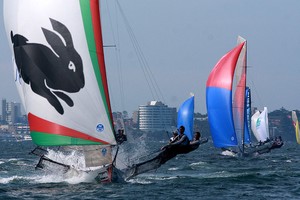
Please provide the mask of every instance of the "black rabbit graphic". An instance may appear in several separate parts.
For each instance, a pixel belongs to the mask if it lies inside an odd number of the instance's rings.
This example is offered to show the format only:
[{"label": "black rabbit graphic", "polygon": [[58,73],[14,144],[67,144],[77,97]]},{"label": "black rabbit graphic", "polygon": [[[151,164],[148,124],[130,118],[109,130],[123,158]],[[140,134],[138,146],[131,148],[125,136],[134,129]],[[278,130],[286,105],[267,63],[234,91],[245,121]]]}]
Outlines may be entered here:
[{"label": "black rabbit graphic", "polygon": [[66,94],[63,92],[75,93],[85,86],[85,81],[83,71],[82,59],[74,47],[71,34],[65,25],[55,20],[50,18],[53,29],[60,34],[65,41],[65,45],[59,35],[52,31],[42,28],[43,33],[52,50],[48,47],[42,44],[32,43],[27,43],[28,39],[21,35],[15,33],[15,36],[11,30],[11,40],[13,44],[15,60],[20,78],[22,77],[25,83],[29,84],[33,92],[47,99],[50,104],[61,114],[63,114],[64,110],[58,98],[62,99],[64,101],[71,107],[74,105],[73,100]]}]

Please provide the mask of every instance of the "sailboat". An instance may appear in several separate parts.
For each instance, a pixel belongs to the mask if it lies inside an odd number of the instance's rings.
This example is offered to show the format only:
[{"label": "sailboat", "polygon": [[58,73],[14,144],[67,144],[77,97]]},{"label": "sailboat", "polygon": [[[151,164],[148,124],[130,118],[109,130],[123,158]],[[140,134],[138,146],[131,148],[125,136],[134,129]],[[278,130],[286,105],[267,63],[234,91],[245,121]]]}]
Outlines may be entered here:
[{"label": "sailboat", "polygon": [[297,116],[296,111],[292,111],[292,116],[293,124],[295,128],[295,132],[296,138],[297,143],[300,144],[300,140],[299,129],[299,124]]},{"label": "sailboat", "polygon": [[[171,148],[163,148],[158,150],[151,154],[144,160],[138,163],[133,164],[131,167],[127,168],[125,172],[125,176],[127,180],[132,178],[142,173],[148,172],[157,169],[168,161],[175,157],[179,154],[186,154],[197,149],[199,145],[207,142],[209,140],[206,138],[201,138],[198,144],[191,144],[183,148],[179,146],[173,146],[165,145]],[[194,96],[192,93],[191,97],[184,101],[179,108],[177,116],[177,122],[178,130],[181,126],[185,126],[185,135],[189,138],[190,142],[193,138],[194,104]]]},{"label": "sailboat", "polygon": [[[187,136],[190,141],[191,141],[195,138],[194,127],[194,95],[195,94],[191,93],[191,97],[184,101],[181,105],[178,110],[177,119],[177,130],[179,130],[181,126],[184,126],[185,128],[184,134]],[[192,142],[188,147],[190,148],[186,148],[180,149],[182,148],[177,148],[176,151],[180,154],[184,154],[193,151],[199,147],[199,145],[203,144],[208,142],[208,139],[204,137],[201,137],[198,144],[192,145]],[[198,131],[197,131],[197,132],[201,133]]]},{"label": "sailboat", "polygon": [[280,148],[283,144],[283,140],[282,142],[281,136],[273,138],[270,137],[268,121],[268,112],[267,107],[264,107],[264,109],[262,112],[258,111],[256,111],[254,115],[251,118],[252,123],[251,124],[251,128],[254,135],[258,142],[256,145],[253,145],[255,151],[259,154],[261,154],[266,153],[271,151],[271,149]]},{"label": "sailboat", "polygon": [[[221,58],[213,69],[208,78],[206,85],[206,103],[207,107],[209,124],[214,146],[223,150],[222,155],[241,156],[257,154],[260,149],[251,148],[250,142],[250,132],[249,128],[251,109],[251,97],[249,88],[246,87],[246,61],[247,49],[246,47],[247,43],[245,39],[239,36],[237,46],[235,47]],[[234,85],[234,79],[236,82]]]},{"label": "sailboat", "polygon": [[[239,36],[238,41],[238,45],[221,58],[213,69],[208,78],[206,85],[206,103],[208,114],[208,119],[214,146],[218,148],[237,147],[244,144],[239,144],[238,139],[241,140],[238,136],[242,137],[244,130],[244,112],[245,98],[246,76],[246,40]],[[235,87],[235,92],[233,101],[232,102],[233,83],[234,75],[238,76],[237,83]]]},{"label": "sailboat", "polygon": [[[117,146],[116,134],[114,128],[104,58],[99,6],[99,0],[45,0],[41,1],[29,0],[4,0],[4,16],[6,33],[9,40],[13,59],[13,68],[15,76],[15,82],[22,102],[25,108],[28,118],[32,140],[38,147],[33,153],[41,157],[37,167],[44,168],[47,163],[56,164],[66,171],[74,170],[95,173],[95,178],[101,182],[111,182],[119,178],[119,172],[115,166],[115,161],[118,151],[112,149]],[[47,151],[43,148],[57,147],[61,149],[68,147],[75,147],[76,151],[81,152],[85,160],[85,166],[77,168],[73,166],[77,163],[66,164],[47,157]]]}]

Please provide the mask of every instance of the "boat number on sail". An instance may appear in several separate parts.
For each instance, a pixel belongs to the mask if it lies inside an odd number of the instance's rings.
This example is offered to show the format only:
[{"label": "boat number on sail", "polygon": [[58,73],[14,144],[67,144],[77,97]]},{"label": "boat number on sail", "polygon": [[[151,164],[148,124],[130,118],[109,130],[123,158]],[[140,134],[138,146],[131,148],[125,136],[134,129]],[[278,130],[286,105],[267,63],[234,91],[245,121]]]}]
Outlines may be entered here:
[{"label": "boat number on sail", "polygon": [[10,35],[14,51],[15,63],[19,74],[19,78],[22,78],[26,84],[30,85],[33,92],[48,100],[48,101],[55,110],[62,115],[64,114],[64,110],[59,100],[60,99],[64,101],[68,106],[73,107],[75,102],[64,92],[71,93],[76,93],[84,87],[85,83],[83,69],[82,59],[78,52],[74,48],[72,36],[68,28],[60,22],[50,18],[50,20],[53,30],[57,32],[57,33],[41,27],[43,33],[51,48],[50,48],[43,44],[35,43],[28,43],[28,39],[21,34],[15,33],[11,30]]},{"label": "boat number on sail", "polygon": [[96,128],[97,132],[101,132],[104,131],[104,125],[102,124],[98,124]]}]

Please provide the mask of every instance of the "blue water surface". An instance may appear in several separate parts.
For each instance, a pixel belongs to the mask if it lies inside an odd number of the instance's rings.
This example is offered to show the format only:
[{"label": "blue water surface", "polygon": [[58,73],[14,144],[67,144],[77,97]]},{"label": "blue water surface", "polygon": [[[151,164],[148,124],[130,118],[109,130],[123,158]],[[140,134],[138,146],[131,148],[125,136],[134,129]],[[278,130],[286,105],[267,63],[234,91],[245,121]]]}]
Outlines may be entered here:
[{"label": "blue water surface", "polygon": [[[88,182],[74,179],[70,180],[64,180],[56,174],[46,174],[42,171],[33,169],[38,161],[38,158],[28,153],[35,147],[31,141],[18,142],[12,138],[0,136],[0,199],[157,199],[220,199],[224,200],[229,199],[300,199],[300,146],[293,142],[286,142],[284,146],[280,149],[276,149],[269,153],[257,157],[245,158],[239,158],[227,157],[220,155],[220,151],[213,147],[211,140],[192,153],[185,155],[180,155],[168,162],[156,171],[139,175],[133,179],[124,183],[100,184],[94,181]],[[158,144],[153,142],[146,145],[160,146],[165,143]]]}]

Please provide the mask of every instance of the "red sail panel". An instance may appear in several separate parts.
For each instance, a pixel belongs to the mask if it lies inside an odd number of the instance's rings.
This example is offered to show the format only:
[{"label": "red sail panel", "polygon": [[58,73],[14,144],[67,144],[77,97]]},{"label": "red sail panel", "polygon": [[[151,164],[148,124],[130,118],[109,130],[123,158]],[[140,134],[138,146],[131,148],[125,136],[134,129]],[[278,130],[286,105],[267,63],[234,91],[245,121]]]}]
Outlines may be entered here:
[{"label": "red sail panel", "polygon": [[230,90],[232,90],[232,82],[235,69],[237,61],[239,57],[239,53],[243,47],[244,43],[245,42],[243,42],[222,57],[216,65],[210,74],[206,84],[208,88],[209,87],[213,87],[222,88]]},{"label": "red sail panel", "polygon": [[49,133],[50,134],[65,136],[86,140],[94,142],[97,142],[101,144],[109,144],[109,143],[90,136],[84,133],[77,131],[49,121],[45,120],[34,115],[30,113],[28,115],[28,119],[30,127],[30,131],[33,132]]}]

